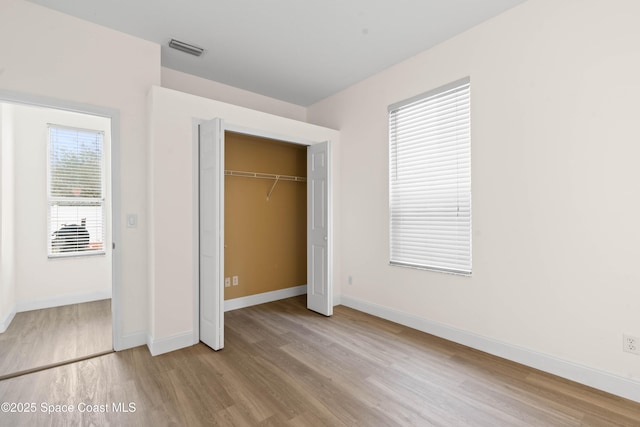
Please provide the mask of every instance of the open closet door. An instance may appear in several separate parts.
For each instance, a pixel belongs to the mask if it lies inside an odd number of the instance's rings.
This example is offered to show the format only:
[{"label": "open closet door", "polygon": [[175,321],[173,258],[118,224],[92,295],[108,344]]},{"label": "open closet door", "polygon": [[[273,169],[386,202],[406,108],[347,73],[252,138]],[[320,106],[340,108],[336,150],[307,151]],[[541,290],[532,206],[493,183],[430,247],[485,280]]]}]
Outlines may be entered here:
[{"label": "open closet door", "polygon": [[308,265],[307,272],[307,308],[324,315],[329,316],[333,314],[332,293],[330,266],[330,246],[329,238],[330,234],[329,199],[329,142],[309,146],[307,157],[307,189],[308,195],[307,218],[307,261]]},{"label": "open closet door", "polygon": [[214,119],[200,125],[199,133],[199,266],[200,340],[213,349],[218,351],[224,347],[224,286],[223,288],[224,246],[224,129],[222,120]]}]

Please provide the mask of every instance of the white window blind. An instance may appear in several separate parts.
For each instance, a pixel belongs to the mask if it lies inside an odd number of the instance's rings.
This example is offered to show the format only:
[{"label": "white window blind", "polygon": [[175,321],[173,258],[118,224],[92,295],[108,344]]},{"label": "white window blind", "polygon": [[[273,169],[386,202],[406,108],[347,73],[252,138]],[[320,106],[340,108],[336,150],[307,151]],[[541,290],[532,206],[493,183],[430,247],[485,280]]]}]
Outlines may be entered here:
[{"label": "white window blind", "polygon": [[470,79],[466,78],[389,107],[390,169],[390,260],[392,265],[431,269],[463,274],[471,274],[471,197],[470,146]]},{"label": "white window blind", "polygon": [[104,133],[100,131],[77,129],[53,125],[49,125],[48,161],[48,253],[50,257],[83,255],[104,253],[105,218],[104,205],[104,160],[103,149]]}]

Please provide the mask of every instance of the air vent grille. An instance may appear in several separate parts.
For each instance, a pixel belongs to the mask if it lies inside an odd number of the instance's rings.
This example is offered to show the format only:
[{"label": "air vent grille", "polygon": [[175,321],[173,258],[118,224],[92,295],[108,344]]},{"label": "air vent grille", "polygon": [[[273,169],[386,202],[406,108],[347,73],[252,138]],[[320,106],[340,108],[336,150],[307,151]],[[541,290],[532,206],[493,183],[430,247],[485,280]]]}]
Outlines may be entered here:
[{"label": "air vent grille", "polygon": [[169,43],[169,47],[176,49],[181,51],[198,57],[202,55],[205,49],[186,43],[185,43],[175,39],[171,39]]}]

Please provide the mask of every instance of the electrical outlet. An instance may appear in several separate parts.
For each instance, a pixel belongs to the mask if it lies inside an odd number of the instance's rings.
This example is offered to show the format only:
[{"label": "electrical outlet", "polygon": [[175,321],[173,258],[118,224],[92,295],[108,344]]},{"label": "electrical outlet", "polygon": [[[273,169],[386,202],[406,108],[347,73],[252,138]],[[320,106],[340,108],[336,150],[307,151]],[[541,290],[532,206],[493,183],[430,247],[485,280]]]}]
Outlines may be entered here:
[{"label": "electrical outlet", "polygon": [[353,280],[352,276],[348,276],[348,285],[352,285],[353,284]]},{"label": "electrical outlet", "polygon": [[233,286],[238,286],[239,284],[238,276],[233,276],[232,280]]},{"label": "electrical outlet", "polygon": [[626,352],[640,355],[640,338],[624,334],[623,337],[623,351]]},{"label": "electrical outlet", "polygon": [[228,277],[226,277],[224,281],[225,288],[226,287],[230,287],[231,281],[230,283],[230,278]]}]

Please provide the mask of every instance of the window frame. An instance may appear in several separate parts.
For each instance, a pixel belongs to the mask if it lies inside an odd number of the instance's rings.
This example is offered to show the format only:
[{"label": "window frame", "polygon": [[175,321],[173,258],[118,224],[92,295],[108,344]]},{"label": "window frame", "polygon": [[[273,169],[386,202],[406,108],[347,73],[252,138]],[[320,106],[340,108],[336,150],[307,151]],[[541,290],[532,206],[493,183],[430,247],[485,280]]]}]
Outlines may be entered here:
[{"label": "window frame", "polygon": [[[82,128],[57,124],[47,123],[47,147],[46,154],[47,176],[46,191],[47,205],[46,209],[47,231],[47,255],[49,259],[98,256],[106,255],[106,239],[107,235],[106,230],[107,224],[106,219],[106,210],[107,172],[106,170],[107,162],[105,150],[106,146],[106,134],[104,130]],[[89,134],[101,135],[100,148],[100,197],[92,197],[80,198],[74,197],[52,196],[52,164],[51,160],[52,142],[52,129],[81,132]],[[87,203],[88,206],[95,206],[100,208],[100,217],[101,241],[102,245],[101,249],[94,249],[53,252],[54,233],[59,230],[54,230],[52,226],[52,207],[56,204],[60,205],[66,203],[71,207],[73,202]]]},{"label": "window frame", "polygon": [[[441,272],[459,275],[468,276],[472,275],[472,209],[471,176],[471,78],[466,77],[421,94],[393,104],[388,107],[389,175],[389,265],[394,266]],[[404,169],[409,162],[405,160],[404,166],[398,166],[398,112],[410,111],[410,107],[416,107],[416,111],[427,105],[431,101],[436,101],[446,98],[447,94],[452,94],[457,92],[469,94],[461,105],[465,108],[459,113],[455,111],[455,120],[467,124],[460,139],[461,145],[465,144],[463,149],[455,148],[451,149],[451,153],[465,152],[467,157],[459,165],[456,156],[456,166],[447,169],[437,176],[441,179],[447,173],[455,173],[456,181],[467,178],[461,190],[457,189],[449,195],[454,194],[457,211],[455,217],[450,214],[441,213],[440,217],[451,221],[446,224],[453,225],[463,224],[469,229],[464,234],[463,245],[466,252],[458,258],[460,262],[433,262],[438,256],[432,257],[430,262],[425,260],[430,257],[423,256],[418,263],[406,254],[412,250],[401,250],[403,245],[410,246],[409,241],[399,234],[407,234],[407,230],[413,227],[418,228],[419,233],[418,239],[422,239],[419,244],[414,243],[414,253],[420,251],[419,245],[425,248],[424,253],[437,254],[441,250],[440,257],[445,258],[451,256],[440,249],[426,249],[429,245],[425,239],[431,238],[435,242],[430,245],[435,246],[442,241],[440,236],[434,237],[438,233],[431,231],[426,231],[426,223],[419,226],[406,226],[401,223],[407,219],[397,212],[403,205],[397,201],[399,191],[397,173],[399,169]],[[417,185],[406,184],[400,190],[417,189]],[[422,162],[416,166],[411,166],[414,173],[424,167]],[[424,212],[418,221],[427,222],[429,217]],[[417,148],[424,153],[430,150],[425,146]],[[434,129],[437,124],[430,124],[426,129]],[[432,184],[439,179],[431,177],[429,182]],[[420,124],[425,122],[424,116],[419,116]],[[449,232],[448,236],[456,236],[457,228],[455,232]],[[458,138],[456,134],[455,142],[456,148],[458,144]],[[423,194],[420,201],[428,200]],[[429,130],[420,130],[425,134]],[[421,190],[428,193],[432,190]],[[435,111],[433,106],[431,113]],[[442,232],[439,227],[437,231]],[[405,254],[400,256],[400,252]]]}]

